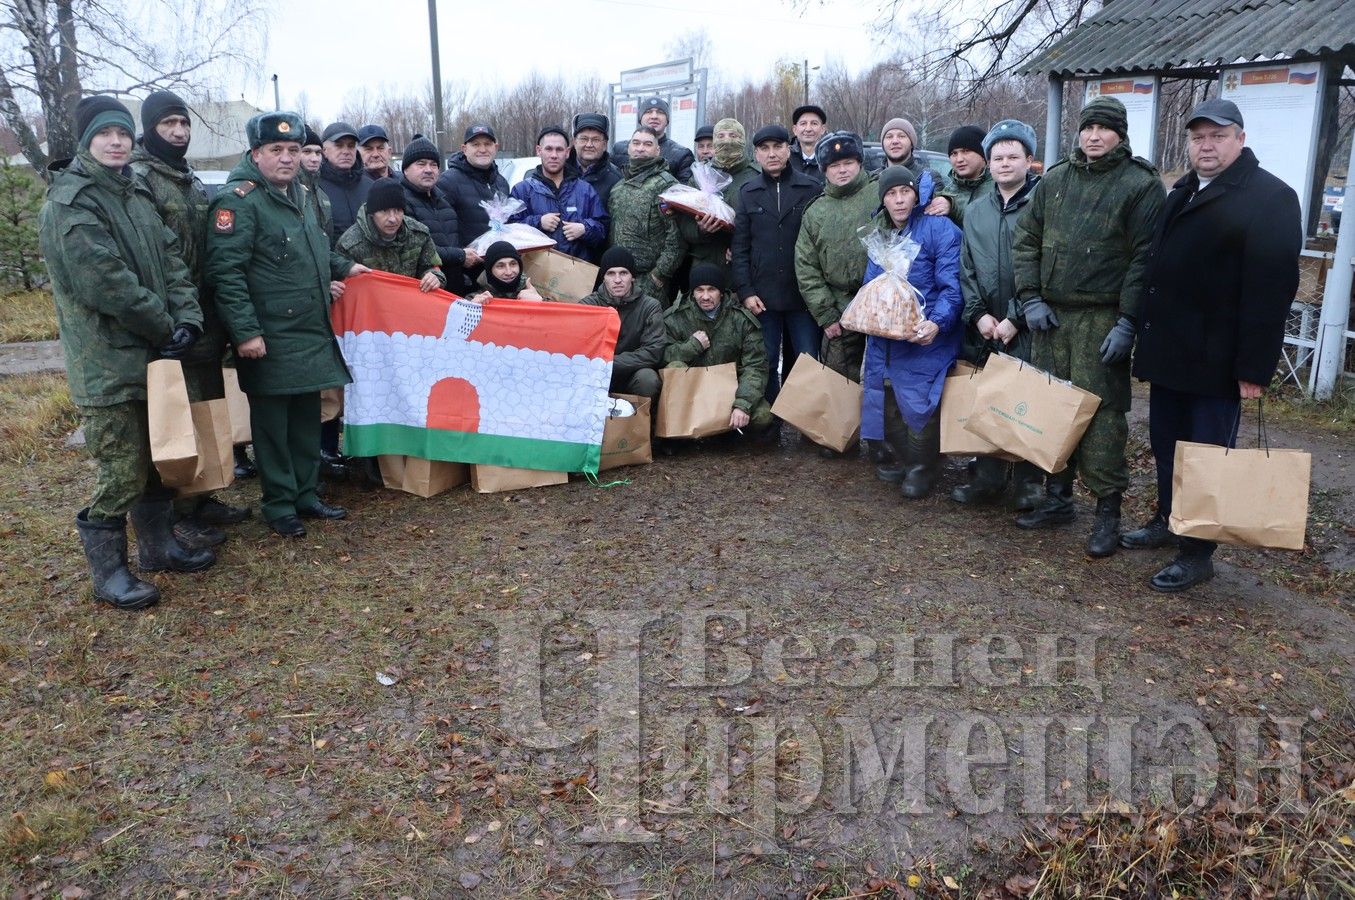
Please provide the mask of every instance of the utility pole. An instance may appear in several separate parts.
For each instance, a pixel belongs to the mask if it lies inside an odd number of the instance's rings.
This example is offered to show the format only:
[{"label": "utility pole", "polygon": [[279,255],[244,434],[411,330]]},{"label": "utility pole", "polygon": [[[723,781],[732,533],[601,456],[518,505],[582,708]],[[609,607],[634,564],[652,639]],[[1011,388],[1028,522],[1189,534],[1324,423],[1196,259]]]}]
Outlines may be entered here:
[{"label": "utility pole", "polygon": [[280,110],[281,109],[280,102],[280,97],[278,76],[275,72],[271,77],[273,84],[275,99],[275,111]]},{"label": "utility pole", "polygon": [[809,76],[808,59],[803,59],[803,66],[802,70],[803,76],[803,92],[804,96],[803,103],[807,105],[809,102]]},{"label": "utility pole", "polygon": [[443,165],[445,125],[443,115],[437,18],[436,0],[428,0],[434,113],[434,141],[439,153],[439,169]]}]

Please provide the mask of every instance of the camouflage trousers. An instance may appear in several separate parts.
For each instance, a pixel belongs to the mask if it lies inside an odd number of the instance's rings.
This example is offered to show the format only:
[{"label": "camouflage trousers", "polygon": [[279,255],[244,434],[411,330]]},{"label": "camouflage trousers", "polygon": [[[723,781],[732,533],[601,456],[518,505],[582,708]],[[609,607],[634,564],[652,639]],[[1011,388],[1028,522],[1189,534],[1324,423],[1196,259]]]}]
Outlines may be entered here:
[{"label": "camouflage trousers", "polygon": [[844,329],[838,338],[832,339],[823,336],[820,352],[820,362],[834,371],[858,383],[862,381],[862,370],[866,341],[866,335]]},{"label": "camouflage trousers", "polygon": [[97,468],[95,492],[89,507],[88,517],[92,520],[120,520],[145,495],[167,499],[173,492],[163,487],[151,460],[146,401],[136,400],[104,407],[80,407],[87,452],[94,458]]},{"label": "camouflage trousers", "polygon": [[1107,367],[1101,360],[1100,346],[1119,318],[1118,308],[1112,307],[1068,308],[1051,302],[1060,324],[1048,332],[1036,332],[1033,337],[1031,359],[1033,364],[1100,397],[1101,402],[1071,459],[1065,476],[1070,479],[1076,471],[1089,491],[1099,498],[1124,491],[1128,485],[1128,468],[1125,456],[1128,429],[1126,415],[1131,402],[1130,363]]}]

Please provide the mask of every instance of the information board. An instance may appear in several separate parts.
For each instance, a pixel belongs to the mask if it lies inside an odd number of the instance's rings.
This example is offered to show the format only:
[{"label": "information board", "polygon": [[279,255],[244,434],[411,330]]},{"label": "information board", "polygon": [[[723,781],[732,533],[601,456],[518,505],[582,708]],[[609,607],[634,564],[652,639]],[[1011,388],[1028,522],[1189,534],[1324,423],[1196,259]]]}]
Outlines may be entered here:
[{"label": "information board", "polygon": [[1264,168],[1290,185],[1298,193],[1305,225],[1308,221],[1324,73],[1319,63],[1295,63],[1286,65],[1224,69],[1220,81],[1220,96],[1237,104],[1243,116],[1247,147],[1251,148]]},{"label": "information board", "polygon": [[1085,103],[1102,96],[1112,97],[1124,104],[1127,113],[1129,144],[1135,155],[1155,162],[1159,89],[1159,79],[1150,75],[1113,79],[1091,80],[1086,82]]}]

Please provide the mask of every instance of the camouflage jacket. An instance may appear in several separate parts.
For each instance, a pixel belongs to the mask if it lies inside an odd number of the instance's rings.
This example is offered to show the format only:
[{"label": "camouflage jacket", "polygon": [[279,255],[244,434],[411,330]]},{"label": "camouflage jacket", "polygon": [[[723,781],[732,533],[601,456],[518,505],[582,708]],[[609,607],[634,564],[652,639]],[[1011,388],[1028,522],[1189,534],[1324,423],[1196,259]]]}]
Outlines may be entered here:
[{"label": "camouflage jacket", "polygon": [[611,218],[610,246],[621,246],[630,250],[635,256],[638,277],[652,272],[666,279],[674,274],[681,260],[681,241],[675,220],[659,210],[658,195],[676,182],[662,157],[633,162],[625,178],[613,187],[609,199]]},{"label": "camouflage jacket", "polygon": [[378,231],[364,205],[359,210],[356,222],[341,236],[336,249],[341,255],[370,268],[419,279],[430,270],[435,272],[445,288],[446,278],[441,269],[441,262],[428,228],[410,216],[406,216],[395,236],[388,239]]},{"label": "camouflage jacket", "polygon": [[948,216],[957,226],[963,227],[965,211],[968,205],[992,186],[992,178],[986,167],[979,177],[974,179],[961,178],[953,174],[947,181],[946,185],[938,195],[946,198],[952,203]]},{"label": "camouflage jacket", "polygon": [[[732,230],[724,230],[714,233],[703,232],[698,226],[695,217],[687,213],[675,210],[673,214],[682,240],[682,256],[695,262],[707,262],[723,268],[728,268],[727,253],[731,246]],[[721,196],[732,210],[736,204],[740,189],[744,183],[759,176],[761,172],[760,166],[755,162],[745,160],[743,164],[732,170],[721,170],[732,177],[732,183],[721,192]],[[696,186],[694,178],[689,180],[690,186]]]},{"label": "camouflage jacket", "polygon": [[[733,406],[751,414],[758,403],[764,399],[768,374],[767,356],[759,320],[744,308],[735,295],[727,293],[715,318],[709,320],[691,297],[684,297],[664,314],[664,323],[669,343],[664,355],[665,367],[705,367],[734,362],[736,366],[738,385]],[[703,330],[709,339],[709,348],[704,348],[692,335]]]},{"label": "camouflage jacket", "polygon": [[858,237],[857,230],[869,224],[880,204],[874,180],[864,169],[850,183],[840,187],[826,181],[824,192],[809,205],[804,213],[795,247],[795,273],[805,305],[821,328],[837,323],[846,306],[861,287],[867,263],[866,252]]},{"label": "camouflage jacket", "polygon": [[129,172],[110,171],[83,153],[73,161],[62,161],[51,166],[54,176],[38,219],[40,244],[49,271],[72,400],[78,406],[107,406],[145,398],[146,367],[180,324],[203,325],[196,294],[173,232],[162,223],[146,184]]},{"label": "camouflage jacket", "polygon": [[1048,169],[1016,223],[1013,256],[1016,295],[1021,301],[1040,295],[1052,304],[1074,307],[1117,306],[1122,314],[1137,318],[1152,236],[1165,202],[1165,189],[1152,163],[1133,156],[1127,144],[1121,144],[1099,159],[1088,162],[1081,149]]},{"label": "camouflage jacket", "polygon": [[247,152],[230,173],[229,182],[213,197],[207,245],[206,278],[216,292],[217,309],[236,346],[256,336],[264,337],[267,352],[263,358],[236,360],[240,383],[246,394],[295,395],[344,385],[351,380],[332,330],[329,313],[331,280],[345,278],[353,262],[333,252],[301,184],[294,180],[283,189],[267,182]]}]

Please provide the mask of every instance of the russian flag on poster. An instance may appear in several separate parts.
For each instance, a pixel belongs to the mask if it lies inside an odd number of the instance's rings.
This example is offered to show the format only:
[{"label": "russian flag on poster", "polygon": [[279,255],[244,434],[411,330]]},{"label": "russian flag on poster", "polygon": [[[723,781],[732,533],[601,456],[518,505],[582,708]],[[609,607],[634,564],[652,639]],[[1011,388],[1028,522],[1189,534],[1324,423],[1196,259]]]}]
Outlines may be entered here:
[{"label": "russian flag on poster", "polygon": [[1306,72],[1296,71],[1290,68],[1288,78],[1288,82],[1292,84],[1314,84],[1317,79],[1317,71]]},{"label": "russian flag on poster", "polygon": [[331,308],[333,327],[354,382],[345,388],[344,452],[357,456],[399,454],[429,459],[567,472],[597,473],[619,317],[614,309],[573,304],[496,299],[482,307],[443,291],[421,293],[415,279],[374,271],[348,279],[344,294]]},{"label": "russian flag on poster", "polygon": [[1153,84],[1150,82],[1134,82],[1132,92],[1136,94],[1142,94],[1149,95],[1153,93]]}]

